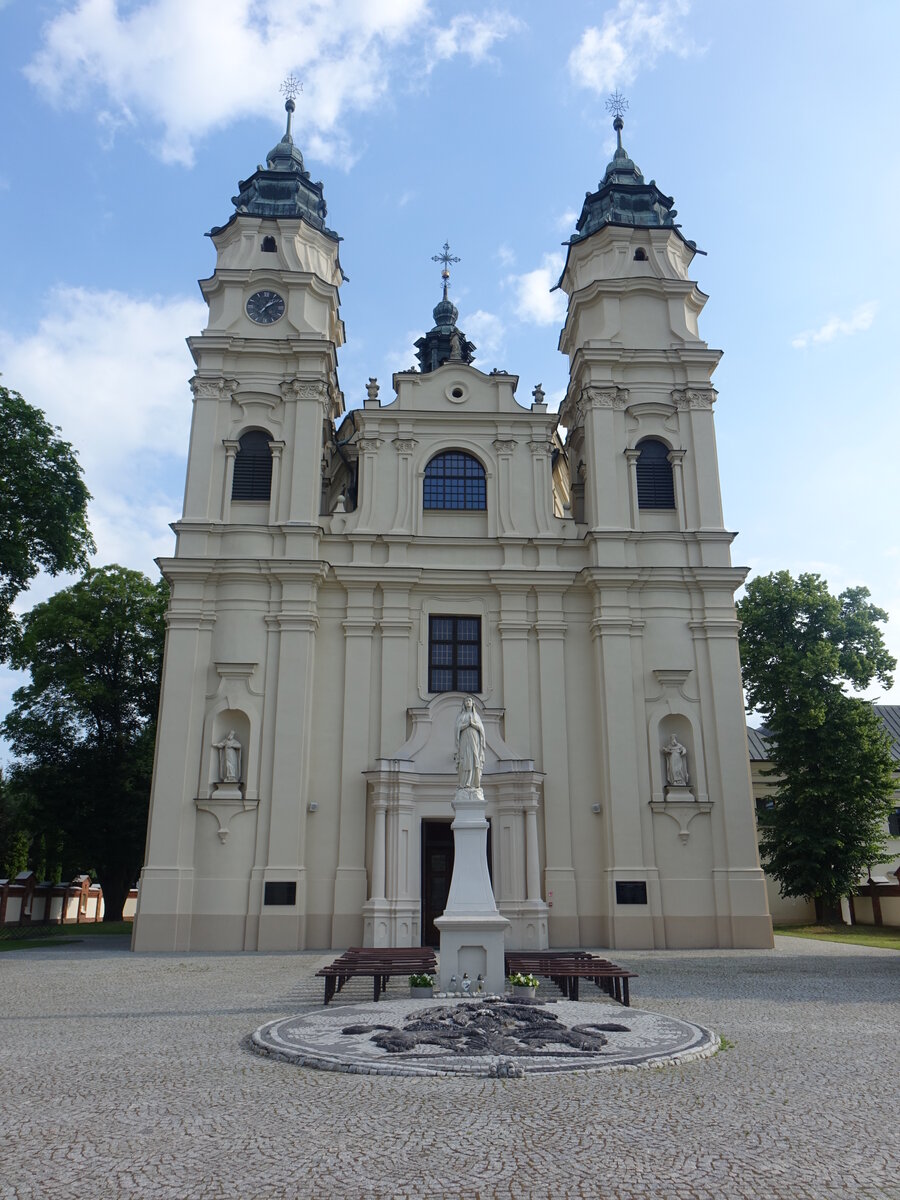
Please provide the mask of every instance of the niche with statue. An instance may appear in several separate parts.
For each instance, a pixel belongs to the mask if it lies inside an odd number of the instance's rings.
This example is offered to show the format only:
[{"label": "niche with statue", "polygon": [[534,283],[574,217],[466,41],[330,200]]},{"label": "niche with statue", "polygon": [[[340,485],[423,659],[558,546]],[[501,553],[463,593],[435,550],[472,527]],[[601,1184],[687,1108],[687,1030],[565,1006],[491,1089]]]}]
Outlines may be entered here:
[{"label": "niche with statue", "polygon": [[692,789],[692,770],[696,761],[694,753],[692,731],[690,723],[686,717],[673,714],[663,719],[659,726],[660,751],[662,758],[662,774],[665,781],[664,793],[667,800],[694,800],[694,793]]}]

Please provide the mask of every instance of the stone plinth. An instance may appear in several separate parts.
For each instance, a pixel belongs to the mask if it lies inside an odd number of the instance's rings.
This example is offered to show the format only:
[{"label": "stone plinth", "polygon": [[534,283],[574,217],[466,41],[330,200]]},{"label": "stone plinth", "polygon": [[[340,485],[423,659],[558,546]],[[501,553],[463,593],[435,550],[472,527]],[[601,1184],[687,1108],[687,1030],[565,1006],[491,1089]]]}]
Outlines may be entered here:
[{"label": "stone plinth", "polygon": [[483,975],[485,991],[499,993],[504,992],[504,940],[511,923],[497,910],[487,864],[486,852],[488,824],[485,815],[485,800],[482,788],[457,788],[453,802],[455,817],[453,824],[455,853],[452,879],[445,913],[434,922],[440,932],[440,988],[445,991],[450,990],[450,979],[456,975],[458,988],[464,974],[468,974],[474,990],[478,976]]}]

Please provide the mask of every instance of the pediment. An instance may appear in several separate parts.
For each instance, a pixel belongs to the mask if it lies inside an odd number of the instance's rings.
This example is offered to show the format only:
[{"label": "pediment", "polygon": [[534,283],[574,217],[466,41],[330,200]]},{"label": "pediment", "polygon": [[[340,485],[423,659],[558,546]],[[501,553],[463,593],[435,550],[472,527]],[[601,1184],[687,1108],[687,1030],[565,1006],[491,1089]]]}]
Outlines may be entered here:
[{"label": "pediment", "polygon": [[[377,760],[378,769],[438,775],[455,774],[457,769],[454,761],[456,721],[465,698],[462,693],[453,692],[438,695],[425,706],[407,709],[412,726],[409,738],[390,757]],[[484,776],[534,771],[534,760],[521,758],[504,740],[500,728],[505,712],[503,708],[488,708],[475,698],[475,704],[485,729],[485,755]]]},{"label": "pediment", "polygon": [[381,406],[381,411],[392,414],[401,411],[453,413],[506,413],[519,415],[531,411],[516,400],[515,393],[519,377],[499,371],[487,374],[467,364],[448,362],[435,371],[426,373],[404,372],[392,376],[397,398]]}]

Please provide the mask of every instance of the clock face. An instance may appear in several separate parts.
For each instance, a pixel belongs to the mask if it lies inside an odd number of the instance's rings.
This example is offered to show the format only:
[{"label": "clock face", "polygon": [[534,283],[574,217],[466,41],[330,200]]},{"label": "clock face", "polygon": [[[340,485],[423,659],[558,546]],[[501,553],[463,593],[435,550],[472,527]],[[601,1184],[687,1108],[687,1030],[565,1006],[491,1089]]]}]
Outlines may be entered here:
[{"label": "clock face", "polygon": [[259,324],[272,324],[281,318],[285,311],[285,301],[277,292],[270,290],[260,290],[251,295],[246,303],[246,311],[251,320]]}]

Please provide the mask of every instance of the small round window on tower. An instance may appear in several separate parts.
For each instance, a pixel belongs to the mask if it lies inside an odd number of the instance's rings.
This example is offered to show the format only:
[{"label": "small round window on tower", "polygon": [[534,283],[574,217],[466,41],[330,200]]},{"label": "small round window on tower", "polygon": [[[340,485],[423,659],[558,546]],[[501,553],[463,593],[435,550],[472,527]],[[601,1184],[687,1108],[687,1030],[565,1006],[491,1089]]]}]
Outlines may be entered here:
[{"label": "small round window on tower", "polygon": [[641,246],[635,249],[633,260],[643,262],[647,261],[646,251]]}]

